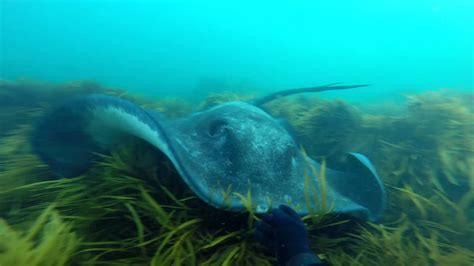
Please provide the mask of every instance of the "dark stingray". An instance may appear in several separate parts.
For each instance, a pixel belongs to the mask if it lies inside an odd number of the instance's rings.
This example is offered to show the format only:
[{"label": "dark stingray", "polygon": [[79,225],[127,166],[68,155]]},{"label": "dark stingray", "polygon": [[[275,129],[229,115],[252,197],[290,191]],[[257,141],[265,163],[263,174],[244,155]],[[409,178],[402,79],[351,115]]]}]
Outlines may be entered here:
[{"label": "dark stingray", "polygon": [[105,154],[132,137],[140,138],[157,148],[168,157],[184,181],[199,197],[210,205],[235,211],[244,209],[242,202],[235,193],[224,195],[230,191],[246,195],[250,190],[256,213],[267,212],[270,206],[277,207],[281,204],[289,204],[297,208],[300,214],[308,213],[308,198],[312,209],[321,210],[324,202],[331,212],[349,214],[361,219],[374,221],[381,217],[385,204],[385,193],[383,185],[370,161],[363,154],[349,153],[345,172],[326,169],[326,183],[317,177],[321,165],[302,154],[295,139],[279,121],[263,110],[262,105],[277,98],[298,93],[348,89],[365,86],[361,85],[346,86],[328,85],[316,87],[282,91],[251,101],[235,101],[225,103],[180,119],[170,120],[156,112],[143,109],[129,101],[114,97],[94,94],[71,99],[44,117],[37,126],[32,137],[33,150],[43,159],[58,176],[71,177],[81,175],[98,159],[96,154]]}]

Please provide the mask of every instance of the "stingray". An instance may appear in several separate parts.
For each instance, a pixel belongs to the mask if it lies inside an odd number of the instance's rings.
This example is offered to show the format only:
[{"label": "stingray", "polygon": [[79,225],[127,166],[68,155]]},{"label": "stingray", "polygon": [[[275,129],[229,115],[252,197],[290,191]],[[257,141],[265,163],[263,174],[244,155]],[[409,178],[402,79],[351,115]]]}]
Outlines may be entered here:
[{"label": "stingray", "polygon": [[60,177],[73,177],[83,174],[99,159],[97,155],[110,153],[114,148],[134,138],[142,139],[158,149],[169,159],[186,185],[201,199],[213,207],[239,212],[246,207],[238,195],[251,195],[251,202],[255,212],[262,213],[283,204],[294,206],[298,213],[302,215],[315,211],[328,212],[334,214],[346,214],[363,220],[378,221],[385,207],[386,197],[384,186],[368,158],[358,153],[348,153],[344,171],[325,168],[325,175],[320,174],[322,165],[306,156],[285,124],[270,115],[263,106],[270,101],[293,94],[357,88],[367,85],[354,85],[346,86],[331,84],[315,87],[286,90],[248,101],[231,101],[176,119],[170,119],[158,112],[144,109],[129,101],[116,97],[97,94],[78,96],[63,103],[44,116],[35,127],[31,141],[34,152]]}]

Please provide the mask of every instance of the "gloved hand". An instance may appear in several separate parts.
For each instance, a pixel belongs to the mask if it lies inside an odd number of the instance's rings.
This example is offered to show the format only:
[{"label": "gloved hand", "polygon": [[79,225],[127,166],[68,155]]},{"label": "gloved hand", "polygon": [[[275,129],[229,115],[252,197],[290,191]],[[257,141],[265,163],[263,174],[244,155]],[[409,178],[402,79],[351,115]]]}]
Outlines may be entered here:
[{"label": "gloved hand", "polygon": [[278,209],[273,210],[271,214],[268,214],[262,217],[262,220],[257,223],[255,235],[258,240],[269,249],[276,253],[277,259],[280,264],[285,264],[293,257],[298,254],[305,253],[312,253],[309,247],[308,233],[306,227],[296,212],[286,205],[280,205]]}]

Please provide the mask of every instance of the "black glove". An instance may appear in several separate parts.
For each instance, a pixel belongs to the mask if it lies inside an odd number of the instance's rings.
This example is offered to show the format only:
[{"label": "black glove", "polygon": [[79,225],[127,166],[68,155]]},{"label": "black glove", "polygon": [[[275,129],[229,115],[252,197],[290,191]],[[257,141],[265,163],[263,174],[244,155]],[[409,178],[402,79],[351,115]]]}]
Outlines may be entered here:
[{"label": "black glove", "polygon": [[276,253],[277,258],[279,265],[284,265],[295,256],[299,254],[313,254],[309,247],[308,233],[306,227],[296,212],[286,205],[280,205],[278,209],[273,210],[271,214],[268,214],[262,217],[262,220],[257,223],[255,235],[257,239],[265,246]]}]

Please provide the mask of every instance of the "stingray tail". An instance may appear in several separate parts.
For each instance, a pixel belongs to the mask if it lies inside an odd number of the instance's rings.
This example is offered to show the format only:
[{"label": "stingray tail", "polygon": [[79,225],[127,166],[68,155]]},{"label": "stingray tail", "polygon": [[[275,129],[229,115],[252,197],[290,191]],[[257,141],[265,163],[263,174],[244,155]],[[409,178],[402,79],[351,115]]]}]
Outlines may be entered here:
[{"label": "stingray tail", "polygon": [[319,92],[331,90],[341,90],[350,89],[369,86],[371,86],[367,84],[357,85],[336,85],[339,83],[330,84],[319,86],[302,88],[290,89],[277,92],[271,94],[260,98],[254,99],[251,103],[257,106],[260,106],[266,103],[274,100],[279,98],[295,94],[304,93],[315,92]]}]

